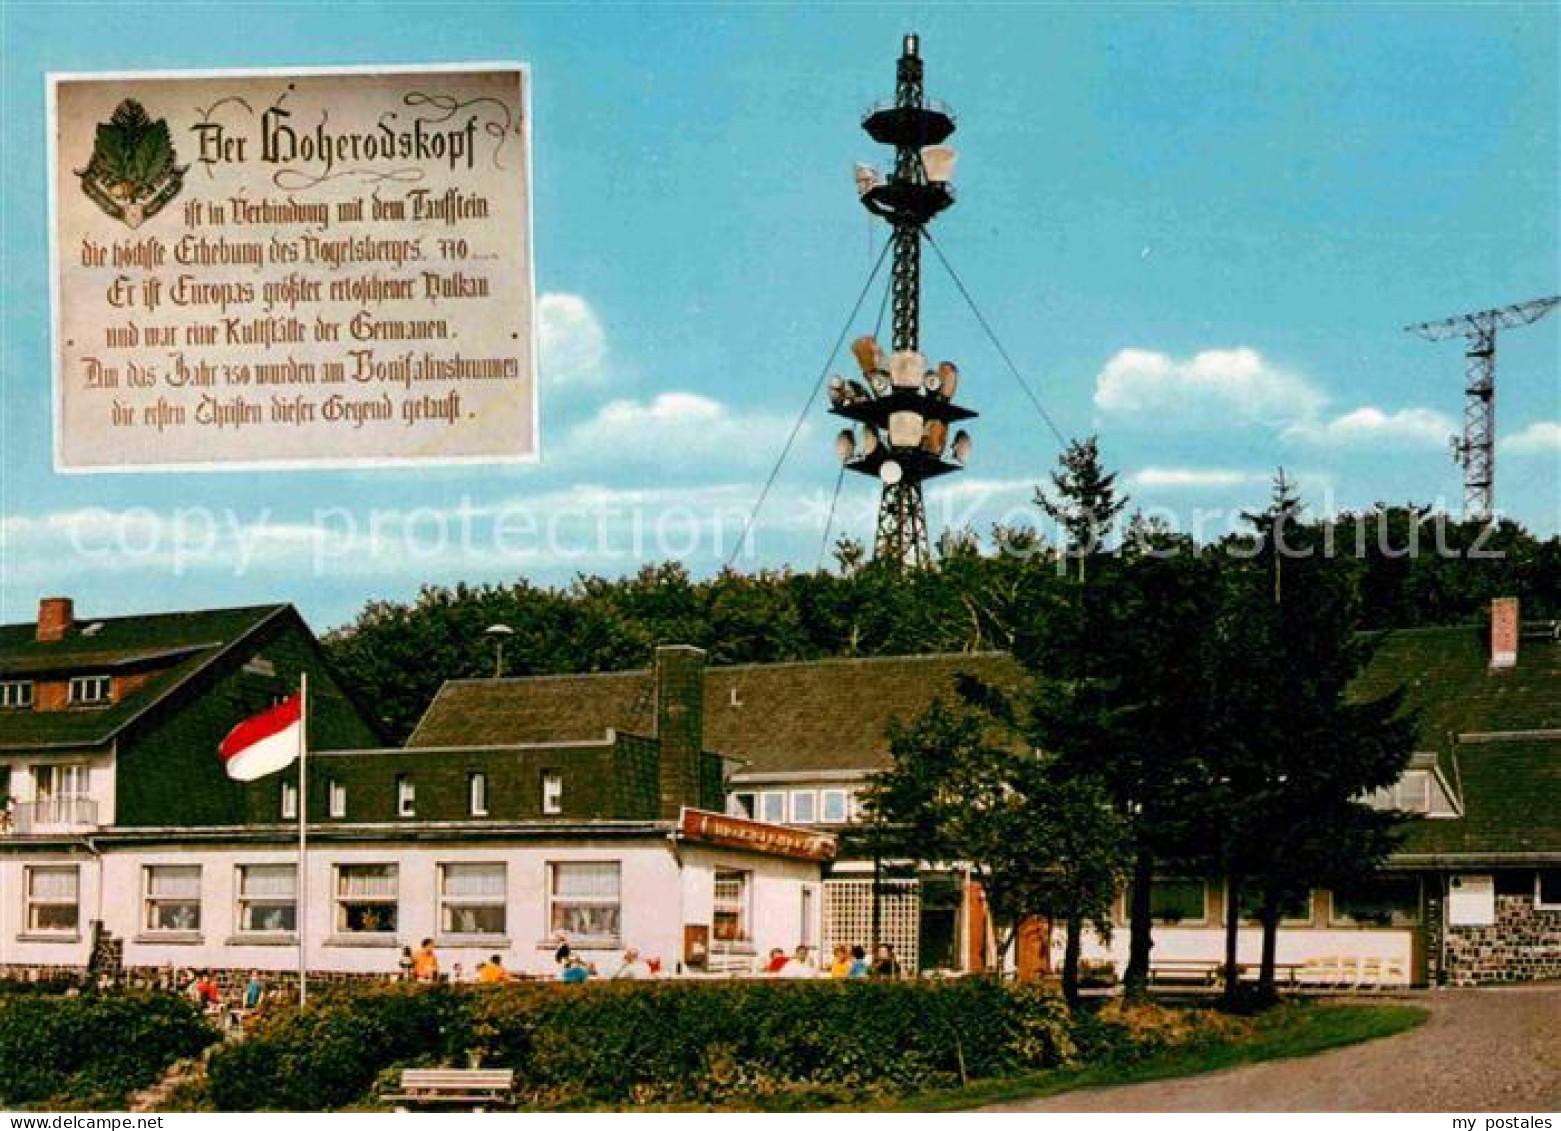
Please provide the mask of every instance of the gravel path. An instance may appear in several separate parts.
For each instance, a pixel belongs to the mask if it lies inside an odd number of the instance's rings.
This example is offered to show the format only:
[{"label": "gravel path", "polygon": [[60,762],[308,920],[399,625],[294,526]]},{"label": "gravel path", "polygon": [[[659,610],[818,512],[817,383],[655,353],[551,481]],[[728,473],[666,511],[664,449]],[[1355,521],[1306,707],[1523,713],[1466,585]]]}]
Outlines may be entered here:
[{"label": "gravel path", "polygon": [[1432,1015],[1425,1024],[1407,1033],[1310,1057],[1263,1063],[1194,1077],[1109,1088],[1082,1090],[1047,1098],[998,1106],[985,1110],[1098,1112],[1335,1111],[1477,1112],[1553,1112],[1561,1108],[1561,983],[1518,987],[1432,991],[1395,999],[1426,1007]]}]

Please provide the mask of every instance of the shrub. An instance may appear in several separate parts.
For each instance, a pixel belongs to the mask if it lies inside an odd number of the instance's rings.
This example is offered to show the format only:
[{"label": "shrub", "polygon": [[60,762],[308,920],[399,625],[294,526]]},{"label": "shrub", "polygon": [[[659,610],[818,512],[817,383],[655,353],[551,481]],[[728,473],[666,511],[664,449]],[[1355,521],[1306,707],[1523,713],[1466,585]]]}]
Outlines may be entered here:
[{"label": "shrub", "polygon": [[1121,999],[1113,999],[1093,1013],[1081,1016],[1074,1031],[1082,1056],[1092,1062],[1132,1062],[1169,1049],[1227,1040],[1252,1031],[1251,1022],[1209,1009],[1170,1007],[1150,1002],[1129,1003]]},{"label": "shrub", "polygon": [[848,1088],[855,1092],[925,1086],[1069,1063],[1074,1054],[1068,1010],[1055,995],[1030,986],[1012,986],[985,978],[945,982],[788,982],[537,984],[460,989],[398,986],[324,999],[300,1013],[289,1008],[267,1019],[245,1042],[219,1050],[209,1064],[211,1099],[219,1110],[338,1108],[362,1100],[378,1080],[392,1083],[399,1066],[442,1063],[514,1068],[521,1099],[529,1107],[611,1104],[755,1102],[770,1094],[807,1088]]},{"label": "shrub", "polygon": [[444,1059],[453,1046],[465,1043],[461,1036],[462,1012],[456,992],[442,986],[419,988],[396,985],[354,993],[338,992],[325,995],[301,1011],[293,1004],[274,1007],[259,1020],[247,1039],[220,1050],[209,1062],[210,1095],[218,1110],[318,1110],[346,1106],[369,1090],[384,1065]]},{"label": "shrub", "polygon": [[175,1059],[196,1055],[218,1037],[193,1004],[178,997],[142,993],[115,993],[74,996],[10,995],[0,998],[0,1106],[30,1104],[115,1103],[129,1092],[155,1082]]}]

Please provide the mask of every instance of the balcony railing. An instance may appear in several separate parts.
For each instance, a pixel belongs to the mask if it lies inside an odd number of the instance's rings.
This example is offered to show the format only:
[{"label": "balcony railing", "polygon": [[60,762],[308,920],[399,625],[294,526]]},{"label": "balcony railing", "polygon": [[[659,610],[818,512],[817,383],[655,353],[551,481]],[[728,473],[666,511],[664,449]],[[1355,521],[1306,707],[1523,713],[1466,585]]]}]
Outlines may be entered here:
[{"label": "balcony railing", "polygon": [[95,800],[83,797],[67,796],[33,802],[13,804],[8,810],[0,811],[0,833],[12,833],[21,835],[58,832],[94,827],[98,824],[98,806]]}]

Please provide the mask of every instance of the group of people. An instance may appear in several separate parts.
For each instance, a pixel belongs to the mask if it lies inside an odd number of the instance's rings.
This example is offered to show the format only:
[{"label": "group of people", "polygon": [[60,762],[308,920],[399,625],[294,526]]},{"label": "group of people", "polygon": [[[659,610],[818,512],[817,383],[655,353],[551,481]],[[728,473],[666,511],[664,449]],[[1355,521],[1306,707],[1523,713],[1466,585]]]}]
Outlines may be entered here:
[{"label": "group of people", "polygon": [[[829,966],[822,968],[813,960],[811,947],[801,944],[789,955],[781,948],[772,949],[759,971],[766,975],[787,978],[896,978],[903,972],[891,944],[878,945],[870,962],[864,946],[835,945]],[[176,972],[170,967],[157,983],[159,987],[185,995],[211,1013],[252,1012],[282,991],[268,988],[259,971],[252,971],[239,999],[227,1000],[215,973],[206,969]],[[456,963],[444,974],[432,939],[424,939],[418,948],[403,947],[398,963],[398,980],[428,984],[473,982],[485,985],[510,983],[524,977],[507,969],[499,953],[478,964],[470,979],[461,963]],[[574,984],[604,978],[596,964],[575,953],[568,942],[559,938],[554,955],[558,981]],[[648,980],[662,976],[662,961],[642,956],[636,948],[628,947],[605,977],[609,980]]]},{"label": "group of people", "polygon": [[238,1028],[244,1025],[268,1003],[294,993],[292,989],[268,985],[259,970],[251,970],[241,991],[235,994],[224,992],[217,972],[212,970],[176,970],[169,965],[161,974],[150,979],[126,979],[124,983],[133,987],[157,989],[182,995],[197,1005],[210,1017],[226,1027]]},{"label": "group of people", "polygon": [[871,963],[863,946],[839,944],[834,947],[832,960],[827,970],[820,970],[811,959],[811,948],[800,944],[789,957],[782,948],[773,948],[761,970],[765,974],[781,977],[806,978],[827,976],[833,978],[896,978],[902,972],[892,944],[882,944],[876,948]]},{"label": "group of people", "polygon": [[[574,953],[568,942],[558,938],[555,959],[559,980],[567,984],[577,984],[601,977],[597,966]],[[643,957],[637,949],[631,947],[624,950],[618,963],[608,977],[612,980],[645,980],[659,977],[663,971],[660,959]]]},{"label": "group of people", "polygon": [[[443,975],[433,939],[426,937],[415,951],[410,947],[403,947],[398,963],[398,980],[428,984],[443,982],[459,984],[467,982],[468,978],[463,963],[454,963],[447,974]],[[518,976],[505,967],[502,955],[494,954],[477,965],[471,980],[478,984],[500,984],[515,981]]]},{"label": "group of people", "polygon": [[[468,979],[464,966],[460,963],[453,964],[448,973],[442,973],[439,959],[432,939],[424,939],[418,948],[404,947],[398,962],[398,980],[422,983],[452,983],[503,984],[531,976],[516,974],[505,967],[502,954],[494,954],[476,966],[473,978]],[[574,953],[567,941],[557,937],[555,955],[558,980],[571,985],[602,977],[595,964]],[[644,957],[632,947],[623,951],[621,958],[608,977],[620,980],[642,980],[661,976],[661,963],[659,959]]]}]

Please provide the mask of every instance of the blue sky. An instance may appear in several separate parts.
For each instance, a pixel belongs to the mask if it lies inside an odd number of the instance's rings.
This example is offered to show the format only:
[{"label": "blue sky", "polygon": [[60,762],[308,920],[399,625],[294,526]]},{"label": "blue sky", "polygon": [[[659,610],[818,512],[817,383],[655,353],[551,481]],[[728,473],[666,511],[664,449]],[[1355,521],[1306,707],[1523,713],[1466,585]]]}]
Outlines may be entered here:
[{"label": "blue sky", "polygon": [[[43,593],[67,593],[93,614],[290,599],[321,629],[347,621],[367,599],[409,599],[422,581],[567,580],[579,570],[616,575],[666,555],[706,574],[724,562],[870,266],[873,228],[854,198],[851,163],[884,158],[856,124],[864,106],[890,94],[901,34],[921,33],[929,92],[959,112],[959,202],[934,233],[1049,412],[1069,435],[1094,431],[1136,502],[1213,533],[1265,494],[1267,477],[1282,463],[1318,508],[1403,500],[1461,502],[1446,439],[1462,416],[1461,350],[1404,334],[1404,324],[1561,291],[1561,29],[1557,5],[875,7],[545,6],[498,4],[27,5],[3,6],[3,365],[0,620],[27,619]],[[533,66],[536,279],[542,315],[542,465],[531,467],[61,477],[51,471],[43,73],[48,71],[475,61],[496,58]],[[1016,520],[1058,448],[938,265],[928,257],[923,349],[962,365],[961,399],[980,411],[970,469],[931,494],[933,524]],[[1561,315],[1501,340],[1499,507],[1546,535],[1561,527]],[[837,473],[830,419],[816,403],[736,564],[815,566]],[[846,482],[833,529],[868,537],[875,485]]]}]

